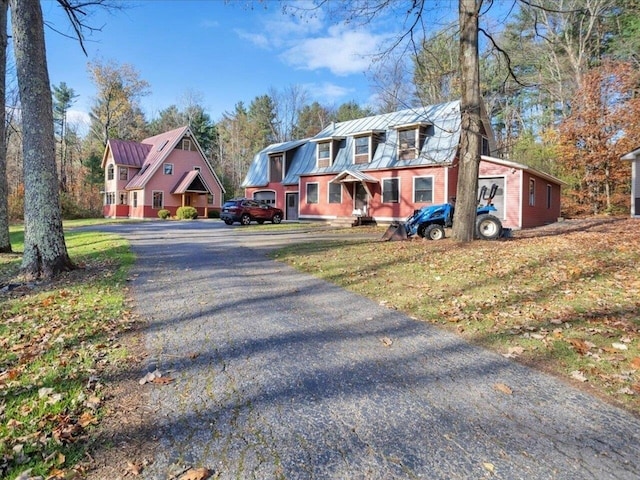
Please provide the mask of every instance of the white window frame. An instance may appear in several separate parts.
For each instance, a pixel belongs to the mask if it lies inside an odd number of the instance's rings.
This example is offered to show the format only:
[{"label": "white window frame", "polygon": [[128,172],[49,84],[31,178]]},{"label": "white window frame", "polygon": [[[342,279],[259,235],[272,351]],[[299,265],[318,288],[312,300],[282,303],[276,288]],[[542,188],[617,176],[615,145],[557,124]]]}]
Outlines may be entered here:
[{"label": "white window frame", "polygon": [[[164,191],[154,190],[152,192],[152,209],[163,209],[164,207]],[[161,196],[161,205],[158,207],[155,200],[156,194],[160,194]]]},{"label": "white window frame", "polygon": [[[128,169],[129,168],[120,166],[119,168],[118,166],[118,172],[119,180],[122,181],[128,181]],[[124,176],[123,174],[124,172]]]},{"label": "white window frame", "polygon": [[[330,141],[319,142],[317,143],[316,154],[316,162],[318,166],[321,160],[328,160],[329,162],[329,166],[331,166],[333,162],[332,160],[333,154],[333,141],[329,140]],[[329,153],[328,157],[321,157],[320,154],[321,150],[321,146],[325,145],[329,146],[328,147],[328,153]]]},{"label": "white window frame", "polygon": [[[174,165],[173,163],[164,163],[163,166],[163,174],[166,175],[173,175]],[[167,173],[167,169],[171,170]]]},{"label": "white window frame", "polygon": [[107,167],[107,180],[114,180],[115,176],[115,169],[114,164],[109,164]]},{"label": "white window frame", "polygon": [[[311,183],[306,183],[305,190],[305,200],[306,204],[319,204],[320,193],[319,184],[318,182],[309,182]],[[309,198],[309,187],[313,185],[315,185],[316,189],[317,189],[316,193],[316,197],[314,202],[311,202]]]},{"label": "white window frame", "polygon": [[[336,204],[341,204],[343,199],[343,187],[341,183],[331,182],[330,181],[327,191],[327,203],[329,204],[338,205]],[[340,199],[338,202],[332,202],[331,199],[331,190],[332,186],[337,186],[339,187],[339,191]]]},{"label": "white window frame", "polygon": [[534,178],[530,178],[529,181],[529,206],[535,206],[535,198],[536,182]]},{"label": "white window frame", "polygon": [[[372,135],[363,135],[361,136],[354,137],[354,143],[352,163],[356,165],[356,157],[360,155],[367,155],[367,161],[370,162],[372,157]],[[364,153],[357,154],[357,141],[362,139],[367,139],[367,151]]]},{"label": "white window frame", "polygon": [[[382,204],[395,204],[400,203],[401,195],[401,181],[400,177],[389,177],[381,179],[382,191]],[[394,201],[385,201],[385,181],[397,181],[397,199]]]},{"label": "white window frame", "polygon": [[[187,138],[183,138],[181,144],[181,149],[183,150],[190,151],[191,149],[191,140]],[[186,146],[187,148],[184,147]]]},{"label": "white window frame", "polygon": [[[413,177],[413,187],[412,198],[414,203],[433,203],[435,195],[435,179],[433,175],[426,175],[422,176],[417,176]],[[421,200],[417,200],[416,195],[416,179],[431,179],[431,199],[427,201]]]},{"label": "white window frame", "polygon": [[132,194],[132,206],[133,208],[137,208],[138,206],[138,193],[137,191],[133,191]]},{"label": "white window frame", "polygon": [[215,203],[215,194],[213,193],[208,193],[207,196],[207,205],[214,205]]}]

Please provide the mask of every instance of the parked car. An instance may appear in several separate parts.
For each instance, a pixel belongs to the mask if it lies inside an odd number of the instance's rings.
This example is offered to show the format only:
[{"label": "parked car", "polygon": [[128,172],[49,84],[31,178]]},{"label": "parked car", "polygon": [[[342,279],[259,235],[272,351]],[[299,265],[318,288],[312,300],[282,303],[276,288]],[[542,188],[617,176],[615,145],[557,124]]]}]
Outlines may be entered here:
[{"label": "parked car", "polygon": [[283,218],[283,212],[280,208],[273,207],[265,203],[244,198],[230,200],[224,203],[220,217],[228,226],[237,221],[243,225],[247,225],[254,221],[262,225],[266,221],[270,221],[275,224],[279,224]]}]

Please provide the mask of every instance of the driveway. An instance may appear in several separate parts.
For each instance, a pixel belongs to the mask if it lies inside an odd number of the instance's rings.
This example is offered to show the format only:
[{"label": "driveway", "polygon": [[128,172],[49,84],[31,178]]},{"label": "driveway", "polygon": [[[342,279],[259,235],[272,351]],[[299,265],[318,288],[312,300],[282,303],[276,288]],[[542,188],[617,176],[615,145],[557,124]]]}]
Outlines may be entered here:
[{"label": "driveway", "polygon": [[150,357],[146,371],[160,370],[176,380],[168,385],[152,386],[149,409],[158,421],[151,435],[159,440],[157,457],[139,478],[162,479],[189,466],[209,468],[221,479],[627,479],[640,478],[640,421],[631,415],[552,378],[467,343],[457,337],[267,258],[265,252],[286,242],[311,240],[317,235],[330,236],[330,232],[252,233],[214,221],[160,222],[104,227],[125,234],[138,257],[134,270],[133,290],[138,312],[149,320],[145,338]]}]

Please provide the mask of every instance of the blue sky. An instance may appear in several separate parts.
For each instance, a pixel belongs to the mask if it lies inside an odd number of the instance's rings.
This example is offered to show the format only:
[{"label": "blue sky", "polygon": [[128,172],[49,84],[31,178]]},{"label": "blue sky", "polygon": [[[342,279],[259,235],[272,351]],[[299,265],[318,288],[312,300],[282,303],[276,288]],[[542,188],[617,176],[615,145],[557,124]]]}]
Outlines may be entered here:
[{"label": "blue sky", "polygon": [[[281,90],[292,85],[300,85],[309,95],[309,100],[336,106],[353,99],[363,106],[372,103],[371,70],[372,55],[380,51],[380,45],[403,27],[404,15],[402,9],[392,18],[379,19],[375,24],[345,26],[332,21],[322,12],[305,19],[283,14],[281,2],[274,0],[244,0],[228,2],[221,0],[151,0],[121,1],[123,9],[114,11],[93,10],[85,22],[102,29],[86,36],[87,57],[82,51],[77,41],[61,34],[73,35],[68,20],[55,0],[42,0],[45,28],[48,63],[51,85],[65,83],[79,95],[73,109],[83,113],[89,110],[96,91],[87,70],[87,62],[98,61],[132,65],[150,85],[150,94],[142,99],[142,106],[148,120],[157,116],[159,111],[173,104],[181,105],[181,100],[187,95],[195,96],[215,121],[241,101],[247,105],[257,96],[269,93],[270,88]],[[457,16],[457,0],[430,0],[429,22],[436,27]]]},{"label": "blue sky", "polygon": [[243,1],[228,3],[221,0],[140,0],[133,2],[122,2],[126,9],[111,12],[95,11],[86,22],[102,29],[87,36],[86,46],[88,57],[83,53],[77,41],[63,36],[60,32],[70,35],[69,23],[56,1],[44,0],[42,4],[45,21],[49,27],[45,30],[49,73],[52,86],[64,82],[78,94],[74,110],[88,111],[96,92],[86,68],[89,61],[110,61],[134,66],[140,77],[150,83],[150,94],[141,101],[148,120],[155,117],[159,111],[180,101],[187,94],[195,95],[216,122],[225,111],[232,111],[237,102],[242,101],[247,105],[257,96],[268,93],[270,88],[282,89],[290,85],[300,85],[310,94],[310,98],[332,106],[352,100],[367,105],[372,94],[366,75],[371,60],[385,34],[365,29],[332,25],[320,17],[303,21],[283,14],[281,5],[278,1],[254,2]]}]

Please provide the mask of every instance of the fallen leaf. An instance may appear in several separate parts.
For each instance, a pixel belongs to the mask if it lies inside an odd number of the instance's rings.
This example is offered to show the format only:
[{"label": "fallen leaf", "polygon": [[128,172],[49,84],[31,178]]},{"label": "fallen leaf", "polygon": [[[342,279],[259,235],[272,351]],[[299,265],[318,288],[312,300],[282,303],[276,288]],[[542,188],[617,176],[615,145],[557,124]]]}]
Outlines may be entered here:
[{"label": "fallen leaf", "polygon": [[640,369],[640,357],[634,357],[636,358],[632,359],[630,363],[632,368],[636,370]]},{"label": "fallen leaf", "polygon": [[505,394],[510,395],[513,393],[512,389],[505,384],[501,383],[497,383],[493,385],[494,389]]},{"label": "fallen leaf", "polygon": [[201,467],[203,468],[190,469],[181,476],[180,475],[179,480],[205,480],[210,477],[212,473],[207,468]]},{"label": "fallen leaf", "polygon": [[142,472],[143,468],[141,464],[137,464],[127,460],[127,466],[125,470],[126,472],[136,476],[140,475]]},{"label": "fallen leaf", "polygon": [[174,381],[174,379],[169,377],[157,377],[152,380],[152,383],[157,384],[165,385],[170,383]]},{"label": "fallen leaf", "polygon": [[585,382],[588,380],[587,379],[581,371],[577,370],[573,371],[570,374],[572,378],[581,382]]},{"label": "fallen leaf", "polygon": [[494,473],[495,471],[495,466],[491,463],[487,462],[483,462],[483,467],[488,471],[491,473]]},{"label": "fallen leaf", "polygon": [[589,347],[587,343],[583,340],[576,338],[569,338],[568,337],[567,342],[571,344],[575,351],[581,355],[585,355],[589,352]]}]

